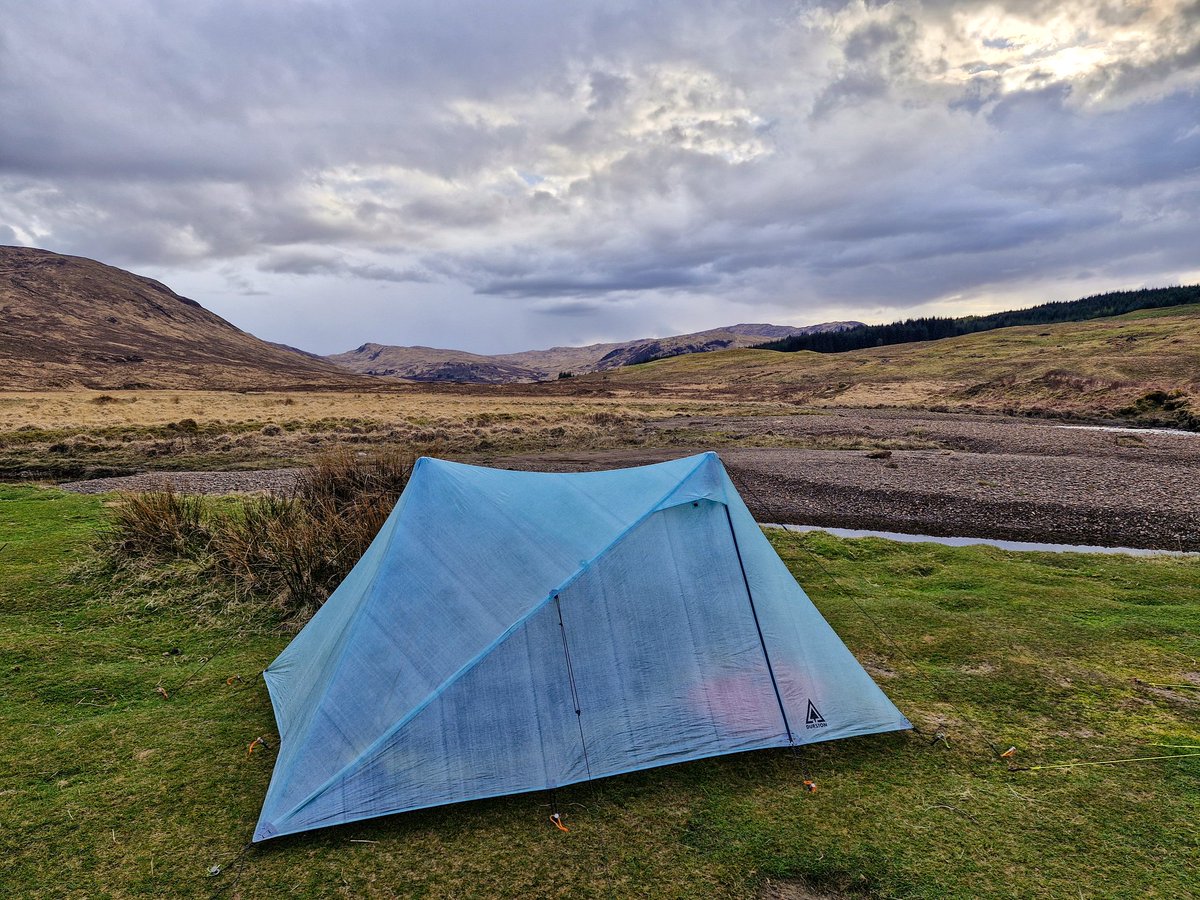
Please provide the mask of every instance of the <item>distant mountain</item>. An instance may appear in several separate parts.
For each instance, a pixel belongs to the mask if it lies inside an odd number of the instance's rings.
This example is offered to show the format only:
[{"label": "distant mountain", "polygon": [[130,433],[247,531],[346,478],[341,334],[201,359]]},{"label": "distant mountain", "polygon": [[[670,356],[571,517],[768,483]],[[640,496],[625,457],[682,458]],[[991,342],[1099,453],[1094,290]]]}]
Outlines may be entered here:
[{"label": "distant mountain", "polygon": [[683,335],[572,347],[556,347],[510,354],[486,355],[417,346],[393,346],[369,343],[347,352],[326,357],[329,361],[359,374],[395,377],[418,381],[449,381],[483,383],[506,383],[552,379],[564,372],[579,374],[608,370],[672,356],[754,346],[763,342],[819,332],[835,331],[860,326],[859,322],[831,322],[818,325],[797,327],[765,324],[740,324]]},{"label": "distant mountain", "polygon": [[271,341],[264,341],[269,345],[278,349],[297,354],[314,360],[325,361],[325,357],[318,354],[303,350],[288,344]]},{"label": "distant mountain", "polygon": [[496,384],[538,380],[545,377],[544,373],[501,361],[501,358],[475,354],[463,351],[432,348],[420,346],[401,347],[367,343],[351,351],[326,357],[330,362],[350,371],[366,375],[392,377],[425,382],[461,382]]},{"label": "distant mountain", "polygon": [[86,259],[31,248],[0,246],[0,387],[15,389],[72,388],[114,389],[131,388],[203,388],[224,389],[344,386],[360,383],[359,379],[324,360],[274,346],[245,332],[155,280]]}]

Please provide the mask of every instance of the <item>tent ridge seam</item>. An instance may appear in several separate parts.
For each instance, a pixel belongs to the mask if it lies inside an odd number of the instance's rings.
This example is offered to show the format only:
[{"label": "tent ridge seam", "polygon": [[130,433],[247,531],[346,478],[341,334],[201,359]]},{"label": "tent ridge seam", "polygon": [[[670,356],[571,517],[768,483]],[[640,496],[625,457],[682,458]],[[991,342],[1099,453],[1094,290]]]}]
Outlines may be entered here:
[{"label": "tent ridge seam", "polygon": [[585,573],[606,554],[619,544],[634,530],[656,513],[662,505],[710,459],[711,451],[702,455],[698,462],[660,498],[589,560],[583,562],[575,572],[553,589],[469,661],[453,673],[422,701],[387,730],[358,756],[340,769],[305,798],[282,815],[276,817],[271,821],[276,825],[289,819],[317,799],[344,777],[354,772],[359,765],[471,670],[503,643],[517,630]]}]

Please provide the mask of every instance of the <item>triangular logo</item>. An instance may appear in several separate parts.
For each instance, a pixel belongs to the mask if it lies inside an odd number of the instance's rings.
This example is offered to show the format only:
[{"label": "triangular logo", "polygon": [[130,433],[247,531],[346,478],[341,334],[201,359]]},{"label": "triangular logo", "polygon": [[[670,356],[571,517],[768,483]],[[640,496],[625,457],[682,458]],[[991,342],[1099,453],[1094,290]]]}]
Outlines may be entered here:
[{"label": "triangular logo", "polygon": [[826,727],[827,723],[824,718],[815,706],[811,700],[808,700],[806,718],[805,723],[807,728],[811,729],[813,728]]}]

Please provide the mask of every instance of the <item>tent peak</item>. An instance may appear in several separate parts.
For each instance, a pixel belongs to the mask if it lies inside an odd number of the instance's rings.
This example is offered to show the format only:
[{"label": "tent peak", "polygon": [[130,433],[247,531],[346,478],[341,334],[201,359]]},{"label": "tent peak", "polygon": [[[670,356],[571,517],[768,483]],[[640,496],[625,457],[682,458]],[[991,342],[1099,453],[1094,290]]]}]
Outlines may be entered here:
[{"label": "tent peak", "polygon": [[483,472],[504,472],[520,476],[541,477],[586,476],[618,472],[629,473],[678,466],[689,462],[694,465],[709,459],[720,461],[719,454],[710,450],[683,457],[677,457],[652,463],[608,469],[561,472],[534,470],[510,469],[497,466],[487,466],[428,456],[422,456],[417,459],[414,468],[428,466],[451,469],[472,470]]}]

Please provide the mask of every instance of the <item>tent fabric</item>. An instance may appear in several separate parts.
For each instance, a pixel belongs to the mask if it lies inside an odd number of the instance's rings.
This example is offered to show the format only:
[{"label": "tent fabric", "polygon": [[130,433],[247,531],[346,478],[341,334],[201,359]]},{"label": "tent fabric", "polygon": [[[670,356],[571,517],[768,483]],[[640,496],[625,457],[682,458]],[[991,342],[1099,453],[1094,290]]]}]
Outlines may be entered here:
[{"label": "tent fabric", "polygon": [[911,728],[827,624],[766,540],[713,453],[638,468],[570,474],[506,471],[422,458],[380,534],[340,586],[264,674],[282,739],[254,840],[431,806],[553,787],[708,756]]}]

